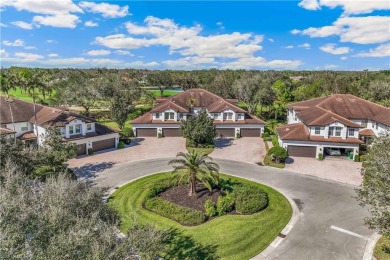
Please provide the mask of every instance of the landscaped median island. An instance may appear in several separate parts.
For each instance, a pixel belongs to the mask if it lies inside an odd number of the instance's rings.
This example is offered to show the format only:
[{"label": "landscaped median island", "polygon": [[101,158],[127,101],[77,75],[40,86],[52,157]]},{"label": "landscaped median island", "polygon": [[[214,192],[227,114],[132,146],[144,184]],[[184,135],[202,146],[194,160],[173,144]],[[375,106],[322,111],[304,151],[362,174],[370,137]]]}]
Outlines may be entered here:
[{"label": "landscaped median island", "polygon": [[183,179],[177,182],[179,174],[168,172],[145,177],[125,185],[113,193],[109,200],[109,204],[118,211],[121,218],[121,230],[126,231],[134,224],[155,224],[157,228],[171,231],[171,237],[167,242],[166,249],[161,256],[167,259],[248,259],[256,255],[266,248],[277,236],[286,225],[291,217],[292,213],[291,205],[283,195],[268,186],[239,178],[220,174],[219,179],[220,184],[223,188],[210,191],[198,182],[195,195],[191,198],[188,194],[189,184]]}]

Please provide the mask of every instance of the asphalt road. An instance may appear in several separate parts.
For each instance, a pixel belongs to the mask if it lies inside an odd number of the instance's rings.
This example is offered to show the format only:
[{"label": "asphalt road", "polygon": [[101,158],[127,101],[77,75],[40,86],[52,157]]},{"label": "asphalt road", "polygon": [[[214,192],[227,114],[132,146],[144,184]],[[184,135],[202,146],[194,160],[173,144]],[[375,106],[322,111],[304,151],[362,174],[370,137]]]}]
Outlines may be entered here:
[{"label": "asphalt road", "polygon": [[[276,248],[265,259],[311,260],[340,259],[362,259],[364,254],[367,241],[373,233],[364,226],[363,218],[368,215],[367,210],[359,206],[354,198],[355,194],[353,186],[346,185],[282,170],[240,162],[218,159],[214,160],[221,166],[221,172],[241,177],[271,186],[281,191],[292,199],[297,205],[299,209],[298,220],[290,232]],[[155,159],[130,162],[118,165],[99,165],[86,167],[84,172],[89,172],[85,177],[98,186],[105,186],[112,189],[132,180],[154,173],[171,170],[167,163],[170,159]]]}]

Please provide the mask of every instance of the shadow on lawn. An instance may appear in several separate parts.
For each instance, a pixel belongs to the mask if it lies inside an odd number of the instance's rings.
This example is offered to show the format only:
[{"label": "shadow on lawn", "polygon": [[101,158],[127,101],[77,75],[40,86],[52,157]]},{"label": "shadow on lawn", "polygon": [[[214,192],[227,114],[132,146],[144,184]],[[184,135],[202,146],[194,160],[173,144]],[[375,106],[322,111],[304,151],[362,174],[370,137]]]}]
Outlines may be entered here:
[{"label": "shadow on lawn", "polygon": [[177,229],[170,229],[169,232],[169,237],[166,242],[167,242],[167,249],[165,252],[164,259],[205,259],[209,260],[218,259],[216,255],[216,246],[209,245],[207,246],[202,245],[195,241],[189,236],[183,234],[183,232]]}]

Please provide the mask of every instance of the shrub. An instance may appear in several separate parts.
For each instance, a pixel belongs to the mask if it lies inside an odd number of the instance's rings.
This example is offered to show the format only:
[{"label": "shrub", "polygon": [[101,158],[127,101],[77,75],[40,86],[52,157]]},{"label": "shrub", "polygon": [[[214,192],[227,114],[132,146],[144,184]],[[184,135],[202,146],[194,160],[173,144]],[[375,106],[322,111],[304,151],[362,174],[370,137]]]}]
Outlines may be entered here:
[{"label": "shrub", "polygon": [[359,162],[359,155],[355,155],[354,158],[354,162]]},{"label": "shrub", "polygon": [[366,161],[366,157],[365,159],[366,155],[365,154],[361,154],[360,156],[359,154],[359,158],[360,162],[365,162]]},{"label": "shrub", "polygon": [[277,136],[273,136],[272,139],[272,143],[273,147],[279,147],[279,144]]},{"label": "shrub", "polygon": [[233,210],[234,202],[234,197],[232,193],[229,193],[225,196],[220,196],[218,197],[217,206],[217,211],[219,216],[220,216],[224,215]]},{"label": "shrub", "polygon": [[174,184],[170,179],[166,179],[161,181],[152,183],[151,186],[147,192],[146,196],[145,197],[146,200],[152,198],[156,197],[157,195],[174,186]]},{"label": "shrub", "polygon": [[241,136],[239,132],[236,132],[235,134],[235,138],[240,138]]},{"label": "shrub", "polygon": [[124,142],[122,141],[121,140],[118,144],[118,149],[123,149],[125,146]]},{"label": "shrub", "polygon": [[249,185],[239,185],[234,188],[235,200],[235,207],[237,212],[245,214],[252,214],[262,210],[267,207],[268,203],[268,196],[266,192],[260,188],[255,186]]},{"label": "shrub", "polygon": [[288,156],[288,154],[287,150],[282,147],[276,146],[277,147],[273,147],[268,151],[268,155],[272,158],[271,159],[276,161],[278,163],[284,162]]},{"label": "shrub", "polygon": [[134,137],[134,132],[132,128],[131,127],[129,128],[124,128],[122,132],[122,135],[126,137]]},{"label": "shrub", "polygon": [[261,136],[263,138],[270,137],[270,134],[267,132],[263,132]]},{"label": "shrub", "polygon": [[205,210],[205,214],[207,217],[211,217],[215,215],[216,215],[217,212],[214,204],[212,200],[209,199],[205,201],[205,206],[204,204]]},{"label": "shrub", "polygon": [[162,138],[162,133],[158,132],[157,136],[158,138]]},{"label": "shrub", "polygon": [[90,155],[90,156],[94,154],[94,152],[93,148],[89,148],[88,151],[88,155]]},{"label": "shrub", "polygon": [[266,141],[272,141],[272,137],[268,136],[269,137],[263,137],[263,140]]},{"label": "shrub", "polygon": [[323,160],[323,154],[321,153],[319,153],[318,158],[319,160]]},{"label": "shrub", "polygon": [[156,197],[146,200],[145,204],[145,208],[156,213],[160,215],[174,220],[186,225],[196,225],[200,224],[204,222],[206,218],[202,211],[197,210],[180,206],[159,197]]}]

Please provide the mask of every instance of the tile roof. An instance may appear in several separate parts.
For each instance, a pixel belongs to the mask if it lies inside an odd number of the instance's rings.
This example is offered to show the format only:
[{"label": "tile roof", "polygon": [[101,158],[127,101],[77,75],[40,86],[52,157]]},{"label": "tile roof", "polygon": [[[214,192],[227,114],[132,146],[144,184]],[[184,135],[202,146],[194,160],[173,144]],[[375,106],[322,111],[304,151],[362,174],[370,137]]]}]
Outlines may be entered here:
[{"label": "tile roof", "polygon": [[305,124],[301,123],[296,123],[294,124],[290,124],[278,127],[276,130],[279,136],[282,140],[308,141],[317,142],[323,142],[344,143],[348,143],[361,144],[364,142],[356,138],[349,138],[343,139],[340,137],[332,137],[326,138],[322,136],[318,136],[310,135],[310,134]]},{"label": "tile roof", "polygon": [[[8,99],[4,96],[0,96],[0,124],[12,123],[12,117],[15,123],[18,122],[29,122],[30,118],[34,116],[34,107],[33,103],[14,98],[12,99]],[[39,112],[43,107],[42,105],[36,104],[36,111]],[[11,114],[10,107],[12,111],[12,115]]]},{"label": "tile roof", "polygon": [[[286,106],[290,109],[293,109],[299,112],[296,114],[301,118],[303,111],[308,111],[308,112],[320,109],[328,113],[332,113],[342,117],[347,120],[358,119],[369,119],[381,123],[385,125],[390,125],[390,109],[380,105],[363,99],[349,94],[335,94],[330,96],[322,97],[305,101],[289,104]],[[325,125],[327,120],[325,118],[324,121],[318,120],[316,124]]]},{"label": "tile roof", "polygon": [[12,134],[16,133],[15,131],[10,129],[6,127],[0,127],[0,134]]},{"label": "tile roof", "polygon": [[375,136],[375,134],[372,129],[364,129],[359,131],[359,135],[364,136]]},{"label": "tile roof", "polygon": [[21,140],[29,140],[36,139],[37,137],[33,131],[28,131],[30,132],[26,132],[19,136],[17,138]]},{"label": "tile roof", "polygon": [[[49,107],[45,107],[39,111],[36,115],[37,119],[37,123],[45,128],[54,126],[57,127],[65,126],[68,123],[76,119],[80,120],[86,123],[96,122],[93,119],[82,116],[76,114],[71,112],[53,108]],[[34,116],[28,120],[32,123],[36,122],[35,121],[35,117]]]},{"label": "tile roof", "polygon": [[298,113],[297,112],[297,117],[301,119],[306,125],[311,126],[322,126],[330,124],[334,122],[339,122],[350,127],[362,128],[362,126],[361,125],[354,122],[336,114],[317,107],[312,107],[314,108],[304,110]]}]

